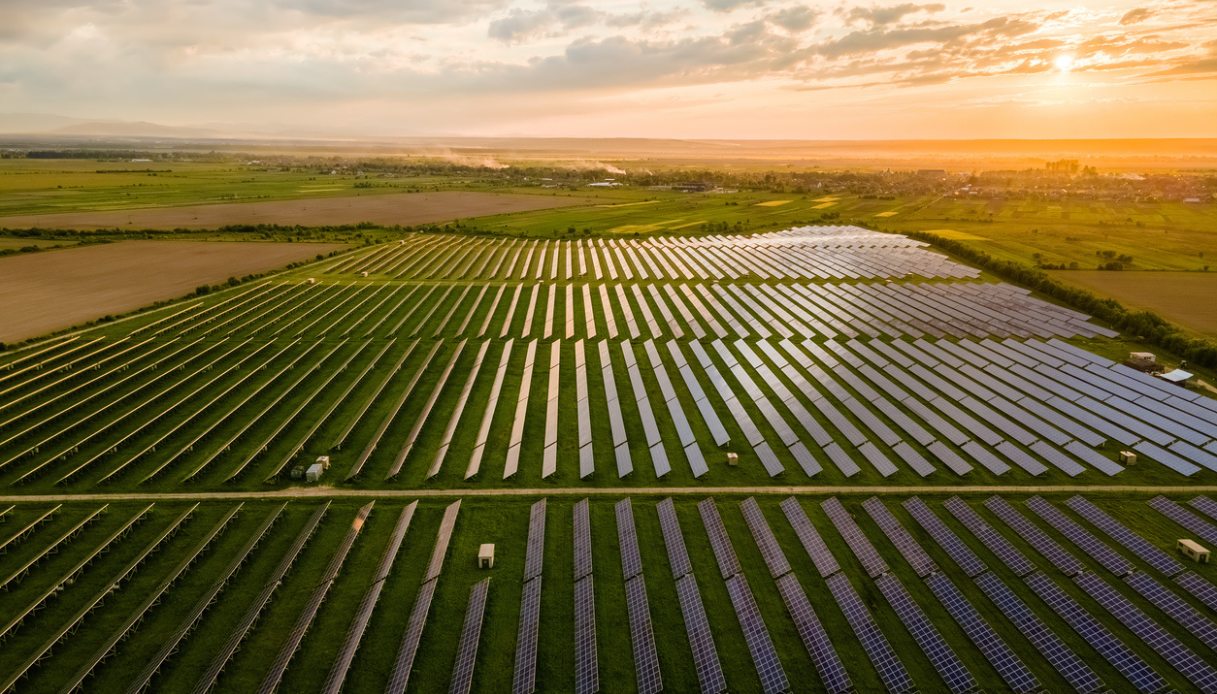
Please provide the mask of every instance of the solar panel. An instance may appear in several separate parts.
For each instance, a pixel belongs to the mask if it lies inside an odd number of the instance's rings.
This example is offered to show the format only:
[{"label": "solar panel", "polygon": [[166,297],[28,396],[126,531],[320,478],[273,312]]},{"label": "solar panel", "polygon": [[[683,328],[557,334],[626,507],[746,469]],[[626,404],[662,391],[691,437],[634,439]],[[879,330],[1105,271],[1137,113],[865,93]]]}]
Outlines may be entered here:
[{"label": "solar panel", "polygon": [[622,562],[623,578],[627,580],[642,574],[642,565],[634,521],[631,501],[628,497],[618,502],[615,507],[620,552]]},{"label": "solar panel", "polygon": [[746,522],[766,564],[771,574],[775,578],[782,576],[791,572],[791,567],[787,559],[756,501],[751,497],[741,502],[740,506]]},{"label": "solar panel", "polygon": [[1212,611],[1217,612],[1217,586],[1193,572],[1188,571],[1175,577],[1174,581]]},{"label": "solar panel", "polygon": [[991,572],[986,572],[974,578],[976,583],[999,609],[1037,649],[1061,676],[1065,678],[1077,692],[1092,692],[1104,690],[1103,682],[1093,670],[1068,646],[999,578]]},{"label": "solar panel", "polygon": [[1212,650],[1217,650],[1217,626],[1212,621],[1155,579],[1146,574],[1138,572],[1125,577],[1125,582],[1157,608],[1184,628],[1193,636]]},{"label": "solar panel", "polygon": [[1217,691],[1217,671],[1153,620],[1096,574],[1085,572],[1076,576],[1075,581],[1084,591],[1131,631],[1138,640],[1149,646],[1182,675],[1202,691]]},{"label": "solar panel", "polygon": [[458,499],[446,508],[438,531],[434,548],[423,581],[429,581],[438,577],[441,571],[461,503]]},{"label": "solar panel", "polygon": [[402,694],[406,689],[426,621],[437,584],[436,579],[423,583],[420,587],[411,610],[406,629],[386,691],[392,694]]},{"label": "solar panel", "polygon": [[662,691],[662,680],[658,661],[644,578],[640,574],[625,580],[625,589],[638,691],[651,693]]},{"label": "solar panel", "polygon": [[712,499],[705,499],[697,505],[700,514],[723,578],[727,578],[739,574],[742,570],[718,511]]},{"label": "solar panel", "polygon": [[1106,544],[1068,517],[1053,505],[1039,496],[1028,499],[1025,503],[1030,509],[1051,525],[1084,553],[1090,556],[1115,575],[1121,577],[1133,571],[1133,566],[1130,561],[1118,554]]},{"label": "solar panel", "polygon": [[1210,544],[1217,544],[1217,527],[1183,508],[1177,503],[1159,495],[1148,502],[1149,506],[1153,508]]},{"label": "solar panel", "polygon": [[692,567],[671,497],[658,502],[656,507],[673,577],[678,578],[692,573]]},{"label": "solar panel", "polygon": [[745,577],[740,573],[726,579],[726,587],[758,675],[763,691],[767,694],[777,694],[789,690],[789,684],[783,668],[778,658],[768,631]]},{"label": "solar panel", "polygon": [[1039,688],[1039,682],[1022,661],[962,594],[945,574],[935,573],[926,578],[927,585],[977,648],[981,652],[1011,689],[1017,692],[1028,692]]},{"label": "solar panel", "polygon": [[963,570],[968,577],[974,577],[986,571],[988,566],[918,497],[912,497],[902,504],[914,519],[948,554]]},{"label": "solar panel", "polygon": [[1116,542],[1133,553],[1165,576],[1171,577],[1183,572],[1185,568],[1179,561],[1151,543],[1115,519],[1090,501],[1080,496],[1075,496],[1066,501],[1066,505]]},{"label": "solar panel", "polygon": [[918,576],[923,578],[937,571],[938,567],[915,539],[908,532],[877,497],[871,497],[862,503],[863,507],[910,565]]},{"label": "solar panel", "polygon": [[574,584],[575,638],[575,690],[577,694],[593,694],[599,691],[598,663],[593,579],[590,574],[577,579]]},{"label": "solar panel", "polygon": [[1133,687],[1142,692],[1155,692],[1166,688],[1166,682],[1155,670],[1131,650],[1127,646],[1080,604],[1043,573],[1038,571],[1026,577],[1025,581],[1039,597],[1097,652],[1115,668]]},{"label": "solar panel", "polygon": [[789,497],[780,503],[780,507],[786,516],[805,550],[812,560],[821,576],[826,578],[840,570],[840,566],[835,558],[795,497]]},{"label": "solar panel", "polygon": [[886,689],[890,692],[901,692],[914,691],[914,684],[906,669],[844,573],[835,573],[827,578],[826,584],[876,670]]},{"label": "solar panel", "polygon": [[1198,496],[1188,501],[1188,505],[1212,519],[1217,520],[1217,502],[1205,496]]},{"label": "solar panel", "polygon": [[685,625],[687,637],[693,656],[701,691],[706,694],[724,692],[727,687],[715,646],[712,633],[695,577],[691,575],[684,575],[676,579],[677,592]]},{"label": "solar panel", "polygon": [[545,527],[547,503],[545,498],[534,503],[531,508],[528,534],[524,575],[523,580],[527,581],[540,576],[543,568]]},{"label": "solar panel", "polygon": [[790,572],[777,578],[776,583],[785,605],[827,691],[834,692],[843,692],[851,690],[852,686],[850,679],[835,649],[796,576]]},{"label": "solar panel", "polygon": [[944,503],[944,507],[958,520],[984,545],[991,551],[1009,568],[1017,575],[1021,577],[1035,570],[1034,564],[1019,550],[975,512],[968,504],[958,497],[952,497]]},{"label": "solar panel", "polygon": [[490,578],[486,578],[474,585],[471,590],[465,618],[459,643],[449,690],[450,694],[466,694],[470,691],[481,633]]},{"label": "solar panel", "polygon": [[891,570],[846,510],[835,497],[824,501],[821,505],[836,529],[846,542],[862,564],[868,575],[874,578]]},{"label": "solar panel", "polygon": [[1067,576],[1071,576],[1083,570],[1083,566],[1079,560],[1052,539],[1001,497],[993,496],[985,501],[985,506],[995,514],[1038,552]]},{"label": "solar panel", "polygon": [[898,578],[890,573],[877,577],[875,582],[904,625],[945,683],[952,692],[969,692],[977,688],[977,683],[954,651],[921,609],[913,600]]},{"label": "solar panel", "polygon": [[588,500],[584,499],[576,503],[572,511],[573,523],[573,537],[574,549],[573,576],[575,580],[588,576],[592,573],[591,532]]},{"label": "solar panel", "polygon": [[520,616],[518,629],[512,690],[514,694],[530,694],[536,690],[536,668],[540,619],[540,607],[542,582],[539,577],[525,582],[522,591]]}]

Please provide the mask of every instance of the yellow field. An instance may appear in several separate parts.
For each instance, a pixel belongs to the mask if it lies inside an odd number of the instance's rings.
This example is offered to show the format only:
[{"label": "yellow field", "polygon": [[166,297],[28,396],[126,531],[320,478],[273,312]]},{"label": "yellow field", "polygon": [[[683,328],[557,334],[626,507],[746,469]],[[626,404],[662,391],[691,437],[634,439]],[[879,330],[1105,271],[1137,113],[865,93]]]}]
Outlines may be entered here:
[{"label": "yellow field", "polygon": [[1204,335],[1217,336],[1217,302],[1203,298],[1217,296],[1217,272],[1065,271],[1056,271],[1051,273],[1058,280],[1113,298],[1130,307],[1150,310],[1183,327]]},{"label": "yellow field", "polygon": [[824,209],[832,206],[836,204],[836,201],[825,201],[812,207],[811,209]]},{"label": "yellow field", "polygon": [[891,211],[887,211],[878,213],[873,216],[880,218],[888,218],[896,215],[899,213],[893,210]]},{"label": "yellow field", "polygon": [[792,200],[786,199],[784,200],[774,200],[757,203],[755,206],[766,207],[776,207],[788,204],[794,201]]},{"label": "yellow field", "polygon": [[945,239],[961,241],[984,241],[989,240],[979,236],[965,232],[949,229],[935,229],[931,230],[927,230],[927,232]]}]

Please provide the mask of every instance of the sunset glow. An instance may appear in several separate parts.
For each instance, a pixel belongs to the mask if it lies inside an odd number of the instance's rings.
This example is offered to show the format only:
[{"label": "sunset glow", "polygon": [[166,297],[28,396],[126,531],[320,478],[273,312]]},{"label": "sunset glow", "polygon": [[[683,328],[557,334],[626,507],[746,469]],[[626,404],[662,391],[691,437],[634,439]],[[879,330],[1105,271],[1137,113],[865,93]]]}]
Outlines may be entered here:
[{"label": "sunset glow", "polygon": [[[839,138],[1211,136],[1217,134],[1217,3],[1177,0],[1148,4],[1120,0],[1059,4],[1035,2],[849,4],[754,0],[680,0],[586,3],[575,0],[374,1],[317,0],[250,3],[232,0],[64,2],[14,0],[0,4],[0,100],[6,112],[151,122],[238,134],[395,135],[504,135]],[[1068,98],[1048,91],[1069,75]]]}]

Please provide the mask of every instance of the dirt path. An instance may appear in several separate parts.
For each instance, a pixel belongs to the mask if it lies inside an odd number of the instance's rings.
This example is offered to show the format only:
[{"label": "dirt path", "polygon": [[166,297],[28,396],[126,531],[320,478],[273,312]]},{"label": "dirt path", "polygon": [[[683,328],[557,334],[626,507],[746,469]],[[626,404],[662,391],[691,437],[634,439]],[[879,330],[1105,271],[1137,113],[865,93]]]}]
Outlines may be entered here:
[{"label": "dirt path", "polygon": [[970,486],[882,485],[872,486],[852,485],[848,486],[744,486],[722,487],[584,487],[515,489],[444,489],[360,490],[323,487],[295,488],[262,492],[250,491],[179,493],[80,493],[13,495],[0,495],[0,503],[55,503],[75,501],[90,502],[220,500],[267,500],[335,498],[381,499],[542,497],[571,496],[643,496],[792,495],[902,495],[1053,494],[1217,494],[1217,485],[976,485]]}]

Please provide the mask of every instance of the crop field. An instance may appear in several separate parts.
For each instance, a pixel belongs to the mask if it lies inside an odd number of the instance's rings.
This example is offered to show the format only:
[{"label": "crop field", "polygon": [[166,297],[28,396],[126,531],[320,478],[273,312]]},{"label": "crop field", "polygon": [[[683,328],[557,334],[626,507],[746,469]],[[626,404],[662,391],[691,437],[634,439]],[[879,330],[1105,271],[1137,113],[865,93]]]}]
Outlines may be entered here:
[{"label": "crop field", "polygon": [[[86,689],[94,691],[437,691],[736,691],[1211,691],[1217,684],[1213,565],[1184,565],[1174,558],[1174,538],[1187,532],[1214,543],[1216,503],[1206,498],[1001,495],[990,497],[795,497],[791,496],[677,498],[366,501],[25,503],[1,507],[5,600],[0,605],[0,687],[31,691]],[[477,567],[480,544],[495,544],[494,568]]]},{"label": "crop field", "polygon": [[322,175],[312,171],[275,167],[253,162],[239,164],[181,160],[144,162],[59,159],[0,159],[0,216],[55,213],[290,199],[313,199],[359,195],[388,194],[466,186],[473,182],[454,177],[400,176],[376,178],[374,187],[355,187],[359,183],[367,184],[370,179],[346,168]]},{"label": "crop field", "polygon": [[1052,273],[1057,279],[1089,290],[1100,295],[1112,297],[1126,306],[1151,310],[1171,321],[1205,335],[1217,336],[1217,303],[1196,298],[1217,296],[1217,273],[1186,273],[1182,272],[1162,273],[1091,271],[1063,271]]},{"label": "crop field", "polygon": [[151,303],[181,296],[201,285],[223,281],[229,277],[264,272],[342,248],[342,244],[313,244],[167,241],[142,241],[105,244],[0,258],[0,342],[20,341],[110,315],[132,311]]},{"label": "crop field", "polygon": [[12,229],[38,228],[49,229],[116,229],[129,230],[152,229],[212,229],[225,226],[266,224],[312,226],[370,224],[389,226],[408,226],[450,221],[455,219],[588,204],[592,199],[553,194],[516,194],[463,191],[446,191],[431,193],[401,193],[390,195],[355,195],[326,197],[317,199],[264,201],[12,216],[0,218],[0,226]]},{"label": "crop field", "polygon": [[998,257],[1034,264],[1036,260],[1055,265],[1076,263],[1081,270],[1093,269],[1103,261],[1102,253],[1131,256],[1133,268],[1147,270],[1200,270],[1217,256],[1217,236],[1212,231],[1217,223],[1217,205],[1170,202],[1114,202],[1079,200],[970,200],[947,198],[891,206],[898,214],[874,220],[879,227],[894,230],[947,230],[943,235],[964,234],[960,239]]}]

